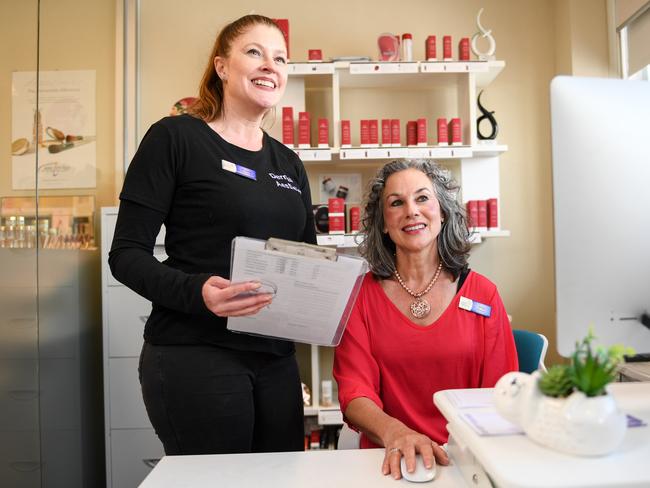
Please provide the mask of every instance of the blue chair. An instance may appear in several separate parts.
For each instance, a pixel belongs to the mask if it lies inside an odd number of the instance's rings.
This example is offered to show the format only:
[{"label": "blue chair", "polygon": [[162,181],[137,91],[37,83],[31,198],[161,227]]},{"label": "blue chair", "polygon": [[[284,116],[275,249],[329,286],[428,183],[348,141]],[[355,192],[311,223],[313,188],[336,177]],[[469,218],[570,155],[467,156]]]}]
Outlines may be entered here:
[{"label": "blue chair", "polygon": [[548,340],[544,335],[520,329],[513,329],[513,334],[516,346],[518,356],[519,368],[519,372],[531,373],[539,369],[546,371],[544,361],[548,345]]}]

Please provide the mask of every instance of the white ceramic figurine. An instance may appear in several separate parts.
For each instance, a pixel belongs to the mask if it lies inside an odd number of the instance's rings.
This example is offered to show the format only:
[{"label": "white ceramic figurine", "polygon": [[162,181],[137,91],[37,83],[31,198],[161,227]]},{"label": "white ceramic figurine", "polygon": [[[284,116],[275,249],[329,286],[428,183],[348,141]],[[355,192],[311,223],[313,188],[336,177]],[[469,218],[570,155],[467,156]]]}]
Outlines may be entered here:
[{"label": "white ceramic figurine", "polygon": [[627,425],[626,416],[618,408],[613,397],[608,394],[595,397],[588,397],[581,392],[575,391],[565,398],[557,398],[546,396],[538,388],[539,373],[535,371],[532,375],[518,372],[511,372],[500,378],[495,387],[495,402],[497,410],[502,416],[522,428],[530,439],[549,448],[580,456],[598,456],[610,453],[620,445],[624,437]]}]

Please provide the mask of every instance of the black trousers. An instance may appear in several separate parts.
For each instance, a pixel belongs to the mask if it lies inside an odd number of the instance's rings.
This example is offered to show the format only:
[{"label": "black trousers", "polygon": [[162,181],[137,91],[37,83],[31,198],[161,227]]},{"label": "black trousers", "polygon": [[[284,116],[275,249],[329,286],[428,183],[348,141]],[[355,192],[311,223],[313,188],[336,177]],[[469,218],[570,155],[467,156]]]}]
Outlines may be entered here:
[{"label": "black trousers", "polygon": [[264,353],[236,351],[209,345],[153,345],[144,343],[140,359],[139,374],[143,397],[149,418],[168,455],[210,454],[285,451],[299,451],[304,449],[304,430],[302,392],[295,355],[280,357]]}]

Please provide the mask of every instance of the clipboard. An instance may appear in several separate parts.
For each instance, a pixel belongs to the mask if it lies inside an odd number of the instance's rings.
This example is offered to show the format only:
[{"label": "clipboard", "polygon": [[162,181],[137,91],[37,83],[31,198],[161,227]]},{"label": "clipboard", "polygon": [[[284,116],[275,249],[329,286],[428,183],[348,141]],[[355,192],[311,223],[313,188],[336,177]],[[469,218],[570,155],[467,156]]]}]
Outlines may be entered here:
[{"label": "clipboard", "polygon": [[368,266],[364,258],[336,253],[337,249],[272,238],[268,241],[238,236],[232,242],[230,278],[233,283],[255,280],[262,283],[261,291],[275,294],[272,303],[253,316],[227,318],[227,327],[230,331],[325,346],[335,346],[339,344]]}]

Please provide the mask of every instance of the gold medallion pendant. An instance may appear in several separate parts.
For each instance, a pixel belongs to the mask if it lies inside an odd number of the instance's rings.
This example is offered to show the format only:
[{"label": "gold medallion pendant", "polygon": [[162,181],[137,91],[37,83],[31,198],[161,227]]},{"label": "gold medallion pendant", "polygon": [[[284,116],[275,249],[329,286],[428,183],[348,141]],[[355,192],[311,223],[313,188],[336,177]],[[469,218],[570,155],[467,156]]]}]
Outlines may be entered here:
[{"label": "gold medallion pendant", "polygon": [[413,302],[411,303],[410,308],[411,314],[415,317],[419,319],[423,318],[429,314],[430,310],[430,305],[426,300],[422,298],[418,298]]}]

